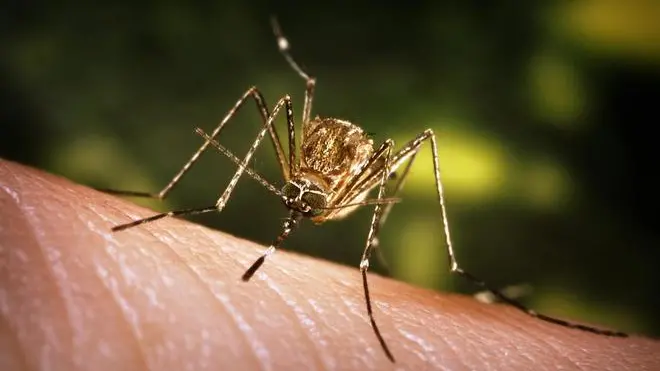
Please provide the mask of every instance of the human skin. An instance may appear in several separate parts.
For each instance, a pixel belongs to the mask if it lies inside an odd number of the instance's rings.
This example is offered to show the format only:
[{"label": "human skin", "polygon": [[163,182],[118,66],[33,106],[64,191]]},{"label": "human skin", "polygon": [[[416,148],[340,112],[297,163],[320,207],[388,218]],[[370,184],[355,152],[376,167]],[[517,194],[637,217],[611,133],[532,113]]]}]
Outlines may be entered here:
[{"label": "human skin", "polygon": [[111,233],[110,227],[153,212],[117,198],[28,167],[0,159],[0,370],[331,370],[432,370],[437,369],[460,370],[660,370],[660,342],[642,337],[616,338],[596,335],[542,322],[505,305],[481,303],[470,297],[432,292],[372,274],[370,279],[376,319],[397,361],[391,364],[380,347],[367,319],[359,270],[280,250],[272,256],[248,284],[239,277],[266,247],[180,219],[168,218],[121,232]]}]

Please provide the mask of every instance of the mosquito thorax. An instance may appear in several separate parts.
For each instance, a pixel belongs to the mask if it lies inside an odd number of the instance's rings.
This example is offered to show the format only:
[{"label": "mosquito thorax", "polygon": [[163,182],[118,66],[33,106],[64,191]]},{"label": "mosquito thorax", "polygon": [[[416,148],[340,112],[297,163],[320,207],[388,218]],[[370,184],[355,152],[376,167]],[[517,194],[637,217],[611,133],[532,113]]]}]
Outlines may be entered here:
[{"label": "mosquito thorax", "polygon": [[302,171],[318,175],[327,185],[328,189],[335,190],[360,172],[373,153],[373,142],[365,132],[358,126],[348,121],[335,118],[317,116],[303,127],[303,140],[301,148]]},{"label": "mosquito thorax", "polygon": [[289,180],[282,189],[283,197],[283,201],[287,207],[292,210],[300,213],[307,217],[315,217],[324,213],[327,202],[327,195],[319,185],[308,179],[303,177]]}]

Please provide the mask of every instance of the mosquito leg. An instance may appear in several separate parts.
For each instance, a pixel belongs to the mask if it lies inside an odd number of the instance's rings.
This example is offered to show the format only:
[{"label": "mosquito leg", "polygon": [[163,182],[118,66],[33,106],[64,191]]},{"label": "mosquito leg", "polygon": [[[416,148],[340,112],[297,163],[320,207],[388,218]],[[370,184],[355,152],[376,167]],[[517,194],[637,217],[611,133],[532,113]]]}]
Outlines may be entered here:
[{"label": "mosquito leg", "polygon": [[[383,350],[390,361],[396,362],[380,331],[374,318],[368,283],[367,274],[369,266],[369,260],[374,249],[374,242],[377,238],[378,233],[381,225],[380,221],[383,209],[382,204],[376,204],[373,215],[368,236],[366,242],[365,248],[361,258],[360,267],[363,282],[363,286],[367,311],[374,332]],[[390,168],[389,164],[391,156],[393,141],[388,139],[377,152],[385,151],[385,169],[382,171],[378,193],[378,199],[383,199],[384,197],[386,183],[389,178]]]},{"label": "mosquito leg", "polygon": [[[304,144],[308,125],[310,121],[315,88],[316,84],[316,79],[303,70],[290,53],[290,43],[283,33],[277,20],[274,16],[271,20],[272,29],[277,41],[278,49],[292,69],[306,82],[306,86],[302,117],[302,124],[301,139]],[[295,158],[295,136],[291,134],[294,132],[293,121],[288,121],[289,139],[289,159],[290,173],[293,174],[299,170],[299,165]]]},{"label": "mosquito leg", "polygon": [[303,125],[307,124],[311,117],[311,112],[316,81],[315,78],[312,77],[302,69],[292,56],[290,52],[290,44],[288,40],[284,35],[276,18],[272,16],[271,23],[274,35],[275,35],[279,51],[282,54],[289,65],[298,75],[306,81],[306,87],[302,118]]},{"label": "mosquito leg", "polygon": [[[119,231],[167,217],[172,216],[178,216],[194,214],[199,214],[198,210],[205,210],[202,212],[217,211],[222,211],[241,176],[247,168],[250,160],[269,129],[273,127],[273,122],[282,107],[286,105],[287,117],[293,116],[291,100],[288,95],[279,100],[272,113],[267,119],[263,127],[255,139],[252,145],[243,159],[239,164],[239,167],[222,194],[213,207],[206,207],[202,209],[196,209],[182,210],[163,213],[142,219],[137,220],[124,224],[116,226],[111,230],[115,231]],[[204,145],[200,148],[207,148],[210,144],[209,139],[213,139],[213,136],[207,138]]]},{"label": "mosquito leg", "polygon": [[[279,100],[273,110],[273,112],[268,118],[263,128],[257,136],[245,157],[223,193],[217,201],[216,205],[219,211],[223,209],[239,179],[247,167],[249,162],[269,128],[273,127],[273,123],[282,107],[286,108],[287,121],[293,121],[293,112],[292,103],[290,97],[287,95]],[[295,136],[295,132],[291,132],[292,136]],[[208,140],[204,144],[209,145]],[[212,135],[209,139],[214,139]]]},{"label": "mosquito leg", "polygon": [[[282,108],[285,107],[287,120],[289,124],[289,140],[292,141],[295,136],[295,127],[293,124],[293,111],[291,98],[287,95],[278,101],[264,127],[256,138],[248,152],[240,164],[238,169],[223,193],[216,203],[216,207],[219,211],[223,209],[237,183],[241,176],[248,168],[248,163],[265,135],[268,128],[273,126],[273,122]],[[292,212],[290,216],[284,223],[283,230],[272,245],[246,270],[242,277],[242,281],[248,281],[264,263],[266,258],[273,253],[297,226],[302,215],[296,212]],[[212,141],[213,137],[208,137],[206,142]],[[295,155],[290,153],[292,161],[295,159]]]},{"label": "mosquito leg", "polygon": [[[169,193],[194,164],[198,160],[200,156],[209,146],[209,142],[205,141],[164,188],[157,193],[141,192],[98,188],[98,190],[111,194],[160,199],[165,199]],[[270,116],[263,97],[259,90],[255,87],[250,87],[229,111],[220,123],[211,133],[210,138],[215,139],[220,133],[229,120],[233,118],[248,99],[251,98],[254,100],[263,122],[267,123]],[[281,169],[286,179],[288,179],[289,169],[280,140],[274,125],[270,124],[268,129],[276,154]]]},{"label": "mosquito leg", "polygon": [[584,331],[603,335],[623,337],[628,335],[621,332],[599,329],[592,327],[567,321],[542,314],[528,308],[519,302],[509,297],[497,289],[490,287],[487,283],[461,268],[455,256],[448,222],[444,197],[444,192],[441,180],[441,175],[435,135],[431,129],[427,129],[416,138],[399,153],[403,152],[408,148],[413,150],[421,145],[425,141],[430,139],[432,151],[435,181],[437,194],[441,209],[445,239],[449,263],[450,271],[463,277],[475,284],[492,293],[495,297],[504,302],[531,316],[547,322],[570,328],[578,329]]},{"label": "mosquito leg", "polygon": [[170,217],[184,215],[193,215],[205,213],[218,210],[214,204],[213,206],[204,207],[200,208],[176,210],[158,214],[131,222],[113,227],[112,230],[114,232],[120,231],[129,228],[146,223],[161,219],[166,217]]},{"label": "mosquito leg", "polygon": [[282,231],[273,243],[245,272],[242,276],[242,280],[246,282],[249,281],[256,272],[263,264],[266,258],[274,253],[289,236],[292,231],[297,227],[302,216],[300,213],[292,212],[289,217],[284,222]]},{"label": "mosquito leg", "polygon": [[[297,226],[302,216],[299,212],[292,212],[288,219],[284,223],[282,231],[273,243],[246,271],[242,276],[242,280],[247,282],[263,264],[268,256],[275,252]],[[297,164],[295,150],[295,128],[291,98],[287,95],[278,102],[267,122],[267,127],[272,126],[272,121],[274,120],[282,106],[285,106],[288,130],[290,165],[290,171],[292,175],[297,171]],[[247,167],[247,163],[256,149],[261,139],[258,137],[234,176],[229,185],[223,194],[218,200],[217,205],[219,209],[223,208],[241,174]],[[262,129],[261,136],[266,135]]]},{"label": "mosquito leg", "polygon": [[[302,117],[304,126],[310,119],[316,80],[308,75],[295,61],[289,51],[290,45],[274,17],[272,23],[273,31],[276,37],[279,50],[296,73],[306,81],[305,97]],[[163,189],[157,193],[100,188],[96,189],[109,194],[160,199],[165,199],[169,193],[194,164],[203,152],[208,148],[210,141],[206,141],[191,157]],[[290,179],[290,175],[296,170],[297,166],[295,159],[295,131],[293,119],[288,119],[289,149],[289,163],[287,163],[279,136],[273,125],[267,126],[285,182]],[[267,122],[270,116],[263,96],[256,87],[250,87],[229,111],[220,123],[211,133],[210,138],[215,140],[227,122],[235,116],[237,112],[250,97],[254,100],[263,122]]]},{"label": "mosquito leg", "polygon": [[[223,154],[227,157],[233,162],[240,167],[242,164],[242,160],[237,157],[229,150],[223,146],[215,140],[210,138],[201,128],[196,128],[195,133],[211,143],[212,146],[216,148],[219,152]],[[281,197],[283,195],[282,192],[253,169],[249,167],[246,167],[245,170],[246,173],[258,182],[264,187],[276,195]]]}]

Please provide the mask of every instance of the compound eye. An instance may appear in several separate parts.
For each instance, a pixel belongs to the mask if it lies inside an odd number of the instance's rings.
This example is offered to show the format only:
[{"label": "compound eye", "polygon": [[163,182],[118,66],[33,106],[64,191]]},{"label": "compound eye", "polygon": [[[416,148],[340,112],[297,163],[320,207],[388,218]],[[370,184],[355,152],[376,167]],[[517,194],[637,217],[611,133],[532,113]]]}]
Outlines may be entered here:
[{"label": "compound eye", "polygon": [[325,211],[326,203],[326,199],[324,195],[318,193],[312,192],[307,192],[303,194],[302,199],[310,208],[309,214],[312,216],[317,216],[321,214]]},{"label": "compound eye", "polygon": [[300,188],[297,186],[291,183],[286,183],[282,189],[282,191],[284,195],[287,199],[295,199],[299,196],[300,192]]}]

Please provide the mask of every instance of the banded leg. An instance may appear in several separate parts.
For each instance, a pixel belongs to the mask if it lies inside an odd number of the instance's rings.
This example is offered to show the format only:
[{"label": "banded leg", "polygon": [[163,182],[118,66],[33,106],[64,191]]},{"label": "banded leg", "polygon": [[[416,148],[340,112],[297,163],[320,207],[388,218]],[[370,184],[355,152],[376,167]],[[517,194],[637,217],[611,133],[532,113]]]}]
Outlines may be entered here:
[{"label": "banded leg", "polygon": [[291,212],[288,218],[284,220],[282,232],[277,237],[275,240],[259,258],[245,271],[241,278],[245,282],[249,281],[257,271],[264,263],[266,258],[274,253],[298,226],[303,214],[295,212]]},{"label": "banded leg", "polygon": [[[461,268],[455,256],[449,228],[444,197],[444,191],[442,183],[435,135],[431,129],[427,129],[407,144],[393,156],[387,161],[379,189],[379,199],[383,198],[386,179],[385,176],[389,176],[392,169],[397,169],[405,160],[407,162],[394,188],[394,196],[400,192],[411,167],[422,144],[430,139],[432,152],[436,190],[441,209],[446,246],[450,264],[451,273],[459,274],[473,283],[481,287],[498,299],[531,316],[541,320],[566,327],[609,336],[627,336],[625,333],[599,329],[584,325],[574,323],[535,312],[500,291],[489,286],[482,280]],[[384,224],[395,203],[388,203],[381,212],[382,203],[376,205],[367,242],[360,266],[363,278],[363,283],[368,313],[375,332],[387,356],[393,361],[392,355],[382,337],[373,317],[371,303],[367,281],[366,272],[369,266],[369,258],[378,241],[377,236],[380,229]]]},{"label": "banded leg", "polygon": [[[390,360],[394,363],[394,357],[385,342],[375,322],[373,315],[371,301],[366,273],[369,267],[369,259],[375,249],[380,262],[388,270],[386,262],[378,246],[379,245],[378,234],[386,221],[395,203],[386,203],[382,209],[383,204],[377,204],[375,208],[367,241],[360,265],[363,281],[363,285],[368,314],[375,333],[383,349]],[[408,161],[396,183],[393,192],[393,198],[400,192],[418,152],[420,145],[414,140],[409,143],[393,157],[390,150],[394,143],[390,140],[383,145],[388,145],[385,163],[379,185],[378,200],[384,199],[384,193],[385,186],[390,177],[391,173],[405,161]]]},{"label": "banded leg", "polygon": [[419,146],[425,141],[430,140],[432,153],[437,196],[440,204],[447,252],[449,260],[449,264],[450,272],[457,274],[486,290],[501,301],[510,305],[526,314],[544,321],[566,327],[608,336],[624,337],[628,335],[622,332],[599,329],[592,327],[567,321],[542,314],[528,308],[516,300],[512,299],[499,290],[495,289],[490,286],[483,280],[464,270],[459,264],[455,256],[447,217],[443,186],[441,180],[441,174],[437,149],[436,137],[431,129],[427,129],[396,155],[394,161],[396,161],[400,154],[406,151],[416,151]]},{"label": "banded leg", "polygon": [[[295,61],[289,52],[290,44],[282,32],[276,19],[272,18],[271,23],[279,50],[293,70],[306,81],[306,86],[302,118],[303,128],[310,119],[316,80],[303,71]],[[211,142],[207,140],[191,157],[165,187],[159,193],[154,193],[135,191],[104,189],[98,188],[98,190],[111,194],[138,197],[153,198],[163,200],[208,147]],[[277,132],[273,126],[269,124],[268,129],[285,182],[288,181],[298,165],[295,159],[295,140],[293,120],[288,120],[289,160],[288,164]],[[270,116],[262,94],[256,87],[252,87],[245,92],[210,135],[211,139],[216,139],[225,125],[238,111],[249,97],[253,97],[264,124]]]},{"label": "banded leg", "polygon": [[[205,141],[163,189],[157,193],[107,189],[97,189],[110,194],[138,197],[153,198],[161,200],[165,199],[173,188],[190,169],[209,146],[209,141]],[[220,123],[211,133],[210,137],[214,139],[218,137],[225,126],[237,113],[239,110],[249,98],[253,99],[261,116],[263,123],[267,123],[270,115],[266,106],[265,100],[259,90],[255,87],[250,87],[228,112]],[[280,140],[274,125],[267,125],[267,129],[269,133],[280,167],[286,179],[288,179],[289,169]]]},{"label": "banded leg", "polygon": [[[194,132],[209,142],[219,152],[227,157],[238,166],[242,166],[242,160],[237,157],[229,150],[223,146],[218,142],[212,138],[200,128],[196,128]],[[253,169],[249,167],[245,167],[245,172],[251,177],[258,182],[265,188],[274,194],[281,197],[283,196],[283,193],[272,184]]]},{"label": "banded leg", "polygon": [[[377,203],[374,208],[372,219],[364,250],[359,267],[362,277],[365,300],[370,323],[379,342],[386,355],[390,361],[395,362],[394,357],[386,343],[374,318],[368,283],[367,274],[369,266],[369,260],[375,247],[374,242],[382,224],[380,220],[383,214],[383,204]],[[379,186],[377,199],[383,199],[385,196],[385,187],[390,174],[390,161],[393,144],[393,140],[389,139],[383,143],[374,156],[378,156],[383,153],[385,157],[384,169],[381,172],[381,177]]]},{"label": "banded leg", "polygon": [[[273,123],[282,107],[286,108],[287,121],[293,121],[293,113],[291,100],[288,95],[279,100],[272,113],[267,119],[263,127],[255,139],[252,145],[240,164],[238,169],[223,192],[214,205],[194,209],[176,210],[167,212],[113,227],[112,231],[119,231],[139,225],[167,217],[173,216],[199,214],[214,211],[221,211],[226,204],[238,181],[247,168],[250,160],[269,129],[273,127]],[[206,139],[204,145],[200,148],[207,148],[214,138],[211,136]]]}]

